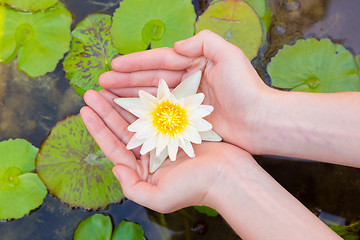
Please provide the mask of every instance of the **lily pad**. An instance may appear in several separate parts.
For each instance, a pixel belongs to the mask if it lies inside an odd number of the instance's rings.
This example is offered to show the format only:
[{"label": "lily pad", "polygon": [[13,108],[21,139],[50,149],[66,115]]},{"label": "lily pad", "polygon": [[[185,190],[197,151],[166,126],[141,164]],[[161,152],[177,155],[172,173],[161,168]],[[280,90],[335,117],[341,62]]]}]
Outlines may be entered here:
[{"label": "lily pad", "polygon": [[357,55],[355,58],[355,60],[358,66],[358,67],[360,71],[360,55]]},{"label": "lily pad", "polygon": [[88,132],[80,116],[80,115],[69,117],[63,121],[59,122],[52,130],[47,139],[43,142],[36,160],[36,166],[38,174],[49,190],[50,193],[58,197],[62,201],[67,203],[71,206],[76,206],[88,209],[96,209],[100,207],[105,207],[109,204],[119,202],[124,195],[118,181],[114,176],[112,172],[113,165],[104,155],[92,137]]},{"label": "lily pad", "polygon": [[104,14],[94,14],[90,15],[80,22],[72,32],[73,38],[70,51],[65,58],[63,65],[64,70],[66,73],[66,77],[75,88],[77,92],[82,94],[86,91],[92,89],[99,90],[102,88],[98,82],[98,77],[103,73],[111,70],[111,60],[118,55],[118,49],[113,46],[110,33],[110,29],[112,22],[111,16]]},{"label": "lily pad", "polygon": [[112,223],[110,217],[102,214],[95,214],[81,222],[75,231],[74,236],[74,240],[85,240],[89,239],[98,240],[120,240],[124,239],[129,240],[138,240],[142,239],[145,240],[144,235],[143,237],[144,232],[139,225],[131,222],[122,221],[112,234]]},{"label": "lily pad", "polygon": [[174,42],[183,39],[188,38],[194,35],[194,26],[196,15],[191,0],[182,0],[178,1],[170,0],[125,0],[120,3],[120,7],[114,12],[113,23],[111,30],[111,34],[113,38],[114,44],[119,50],[120,54],[125,54],[145,50],[151,45],[151,48],[168,47],[173,47]]},{"label": "lily pad", "polygon": [[5,3],[16,9],[26,11],[33,11],[33,12],[41,9],[43,10],[48,8],[54,5],[59,1],[57,0],[0,0],[0,3]]},{"label": "lily pad", "polygon": [[272,14],[269,4],[267,0],[246,0],[246,1],[255,11],[259,17],[262,28],[263,34],[263,42],[264,44],[266,40],[267,32],[270,26]]},{"label": "lily pad", "polygon": [[213,4],[200,16],[196,24],[196,32],[200,32],[201,30],[208,29],[218,34],[228,41],[236,45],[241,48],[249,59],[251,59],[255,57],[261,45],[263,37],[262,29],[259,17],[253,9],[244,1],[237,0],[233,1],[220,1]]},{"label": "lily pad", "polygon": [[199,212],[207,215],[208,216],[217,216],[218,214],[219,213],[215,210],[209,207],[205,206],[194,206],[195,209]]},{"label": "lily pad", "polygon": [[347,226],[339,225],[329,225],[329,227],[341,237],[346,240],[358,240],[360,237],[360,221],[357,221]]},{"label": "lily pad", "polygon": [[120,240],[124,239],[131,240],[141,240],[141,239],[145,240],[144,236],[144,233],[142,229],[138,224],[130,222],[124,221],[122,221],[115,230],[111,239],[112,240]]},{"label": "lily pad", "polygon": [[39,11],[31,13],[20,12],[5,6],[0,5],[0,23],[4,24],[0,28],[0,62],[7,63],[18,55],[18,65],[19,69],[25,72],[32,77],[37,77],[54,70],[58,62],[69,49],[70,41],[71,37],[70,32],[70,27],[72,20],[70,12],[66,9],[62,3],[57,3],[56,5],[44,11]]},{"label": "lily pad", "polygon": [[46,188],[36,173],[31,173],[35,168],[35,159],[38,149],[25,140],[21,139],[17,139],[13,140],[9,140],[0,142],[0,219],[2,220],[16,218],[20,218],[27,214],[32,210],[40,206],[47,193]]},{"label": "lily pad", "polygon": [[352,54],[341,45],[332,43],[329,39],[323,39],[319,41],[313,38],[312,39],[298,40],[293,46],[287,45],[282,49],[278,51],[277,55],[273,57],[267,68],[272,80],[272,85],[280,88],[291,89],[292,91],[315,92],[331,92],[354,91],[360,91],[360,82],[357,65]]},{"label": "lily pad", "polygon": [[109,240],[111,239],[112,229],[112,223],[110,217],[102,214],[95,214],[81,222],[78,226],[74,233],[74,240],[86,240],[90,239],[97,240]]}]

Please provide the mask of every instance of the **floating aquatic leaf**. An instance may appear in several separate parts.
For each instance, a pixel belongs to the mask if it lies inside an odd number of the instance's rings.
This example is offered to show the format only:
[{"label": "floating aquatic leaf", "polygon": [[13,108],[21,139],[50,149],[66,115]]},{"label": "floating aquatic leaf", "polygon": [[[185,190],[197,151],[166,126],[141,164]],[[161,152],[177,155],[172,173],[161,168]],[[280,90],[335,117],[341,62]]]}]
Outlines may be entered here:
[{"label": "floating aquatic leaf", "polygon": [[209,216],[217,216],[218,214],[219,213],[215,210],[209,207],[205,206],[194,206],[194,207],[198,212],[203,213]]},{"label": "floating aquatic leaf", "polygon": [[112,237],[111,240],[120,240],[124,239],[131,240],[141,240],[141,239],[145,240],[144,236],[144,233],[141,227],[137,224],[131,222],[123,221],[118,225],[118,226],[114,232]]},{"label": "floating aquatic leaf", "polygon": [[141,0],[123,0],[114,14],[111,32],[115,46],[118,47],[120,53],[123,54],[145,50],[151,45],[151,48],[168,47],[173,47],[174,42],[183,39],[188,38],[194,35],[194,26],[196,15],[191,0],[149,0],[145,1]]},{"label": "floating aquatic leaf", "polygon": [[246,0],[246,1],[255,11],[259,17],[262,28],[263,34],[263,44],[266,40],[267,32],[269,28],[271,21],[272,13],[269,4],[267,0]]},{"label": "floating aquatic leaf", "polygon": [[360,71],[360,55],[357,55],[355,58],[355,60],[358,66],[358,67]]},{"label": "floating aquatic leaf", "polygon": [[73,38],[70,51],[65,58],[63,65],[64,69],[66,72],[66,77],[79,93],[79,92],[83,94],[86,90],[92,89],[99,90],[102,89],[98,82],[99,75],[107,71],[111,70],[111,60],[118,55],[118,49],[112,45],[112,39],[110,35],[110,29],[112,21],[110,16],[106,14],[92,14],[79,23],[72,32]]},{"label": "floating aquatic leaf", "polygon": [[90,240],[88,239],[97,240],[109,240],[111,239],[112,229],[112,223],[110,217],[102,214],[95,214],[81,222],[78,226],[74,233],[74,240]]},{"label": "floating aquatic leaf", "polygon": [[0,0],[0,3],[5,3],[16,9],[20,10],[29,11],[36,11],[42,9],[46,9],[54,5],[59,1],[57,0]]},{"label": "floating aquatic leaf", "polygon": [[17,139],[13,140],[9,140],[0,142],[0,220],[15,218],[20,218],[41,205],[47,193],[46,188],[36,173],[31,173],[35,168],[35,159],[38,149],[25,140],[21,139]]},{"label": "floating aquatic leaf", "polygon": [[356,221],[358,222],[353,223],[348,226],[338,225],[329,225],[329,227],[345,240],[359,240],[360,238],[360,221]]},{"label": "floating aquatic leaf", "polygon": [[260,20],[258,16],[252,8],[245,1],[239,0],[234,1],[220,1],[213,4],[200,16],[196,25],[196,32],[200,32],[202,30],[207,29],[211,30],[220,35],[227,40],[241,48],[250,60],[256,56],[262,42],[262,30]]},{"label": "floating aquatic leaf", "polygon": [[86,240],[90,239],[97,240],[120,240],[124,239],[129,240],[142,240],[140,239],[146,240],[143,236],[143,231],[139,225],[131,222],[123,221],[119,224],[115,231],[112,234],[112,225],[110,217],[102,214],[95,214],[90,217],[82,221],[77,228],[74,233],[74,240]]},{"label": "floating aquatic leaf", "polygon": [[104,207],[111,203],[119,202],[124,195],[118,181],[114,176],[111,170],[113,165],[104,155],[92,137],[88,132],[85,127],[80,116],[77,115],[60,122],[53,128],[50,134],[41,147],[37,157],[36,166],[38,173],[40,177],[48,188],[50,193],[53,194],[71,206],[80,206],[86,209]]},{"label": "floating aquatic leaf", "polygon": [[331,92],[354,91],[360,91],[360,80],[358,74],[358,68],[352,54],[341,45],[332,43],[329,39],[323,39],[319,41],[312,38],[313,39],[299,40],[292,46],[287,45],[276,54],[272,59],[267,68],[272,80],[272,85],[281,88],[292,89],[293,91],[314,92]]},{"label": "floating aquatic leaf", "polygon": [[70,27],[72,20],[70,12],[66,9],[62,3],[57,3],[56,5],[44,11],[38,11],[34,13],[28,13],[20,12],[5,6],[0,5],[0,62],[8,63],[17,55],[18,65],[19,69],[25,72],[31,77],[35,77],[43,75],[54,70],[58,62],[69,49],[69,45],[71,37],[70,32]]}]

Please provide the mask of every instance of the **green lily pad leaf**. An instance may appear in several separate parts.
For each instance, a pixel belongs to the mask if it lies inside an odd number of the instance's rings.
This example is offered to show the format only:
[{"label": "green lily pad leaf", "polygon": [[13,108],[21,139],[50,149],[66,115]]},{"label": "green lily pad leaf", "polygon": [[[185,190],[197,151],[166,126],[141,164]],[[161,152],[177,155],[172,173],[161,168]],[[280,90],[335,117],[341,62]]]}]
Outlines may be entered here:
[{"label": "green lily pad leaf", "polygon": [[112,229],[112,223],[110,217],[102,214],[95,214],[81,222],[78,226],[74,233],[74,240],[86,240],[90,239],[95,240],[109,240],[111,239]]},{"label": "green lily pad leaf", "polygon": [[209,207],[205,206],[194,206],[195,209],[199,212],[205,214],[209,216],[217,216],[218,214],[219,213],[215,210]]},{"label": "green lily pad leaf", "polygon": [[330,228],[334,231],[341,237],[346,240],[358,240],[360,237],[360,221],[358,221],[347,226],[339,225],[329,225]]},{"label": "green lily pad leaf", "polygon": [[249,59],[251,59],[255,57],[261,45],[263,36],[260,20],[258,16],[252,8],[244,1],[237,0],[233,1],[220,1],[214,4],[210,5],[208,9],[200,16],[196,25],[196,32],[200,32],[201,30],[208,29],[218,34],[228,41],[236,45],[241,48]]},{"label": "green lily pad leaf", "polygon": [[357,55],[355,58],[355,60],[357,64],[359,69],[360,69],[360,55]]},{"label": "green lily pad leaf", "polygon": [[131,240],[138,240],[142,239],[145,240],[144,236],[144,233],[141,227],[137,224],[131,222],[123,221],[118,225],[118,226],[114,232],[112,237],[111,240],[120,240],[124,239]]},{"label": "green lily pad leaf", "polygon": [[299,40],[292,46],[287,45],[282,49],[278,51],[277,55],[273,57],[267,68],[272,80],[272,85],[281,88],[290,89],[294,91],[313,92],[331,92],[354,91],[360,91],[360,80],[358,74],[358,68],[356,63],[352,54],[341,45],[332,43],[329,39],[323,39],[319,41],[312,38],[313,39]]},{"label": "green lily pad leaf", "polygon": [[114,12],[113,23],[111,30],[111,34],[113,38],[114,44],[119,50],[120,54],[125,54],[145,50],[151,45],[151,48],[168,47],[173,47],[174,42],[190,37],[194,35],[194,26],[196,15],[191,0],[182,0],[178,1],[168,0],[125,0],[120,3],[120,7]]},{"label": "green lily pad leaf", "polygon": [[56,5],[44,11],[38,11],[34,13],[30,13],[20,12],[5,6],[0,5],[0,23],[4,24],[0,28],[0,62],[8,63],[17,55],[18,65],[19,69],[25,72],[32,77],[37,77],[54,70],[58,62],[69,49],[70,41],[71,37],[70,32],[70,27],[72,20],[70,12],[66,9],[62,3],[57,3]]},{"label": "green lily pad leaf", "polygon": [[66,77],[78,92],[83,93],[88,90],[92,89],[99,90],[102,88],[98,82],[98,77],[103,73],[111,70],[111,60],[118,55],[118,49],[113,46],[110,33],[110,29],[112,22],[111,16],[104,14],[92,14],[79,23],[72,32],[73,38],[70,51],[65,58],[63,63],[63,67],[66,73]]},{"label": "green lily pad leaf", "polygon": [[18,10],[29,11],[33,11],[33,12],[41,9],[43,10],[48,8],[54,5],[59,1],[57,0],[0,0],[0,3],[6,3],[12,7],[18,9]]},{"label": "green lily pad leaf", "polygon": [[246,0],[246,1],[255,11],[259,17],[262,28],[263,34],[263,42],[264,44],[266,40],[267,32],[270,26],[272,14],[269,4],[267,0]]},{"label": "green lily pad leaf", "polygon": [[38,174],[49,190],[50,193],[56,196],[71,206],[77,206],[89,209],[96,209],[100,207],[105,207],[111,203],[119,202],[124,195],[118,181],[114,176],[112,172],[113,165],[104,155],[92,137],[88,132],[80,116],[80,115],[69,117],[63,121],[59,122],[52,130],[47,139],[43,142],[36,160],[36,166]]},{"label": "green lily pad leaf", "polygon": [[9,140],[0,142],[0,220],[16,218],[20,218],[27,214],[32,210],[40,206],[47,193],[47,190],[36,173],[29,173],[35,169],[35,159],[38,149],[25,140],[21,139],[17,139],[13,140]]}]

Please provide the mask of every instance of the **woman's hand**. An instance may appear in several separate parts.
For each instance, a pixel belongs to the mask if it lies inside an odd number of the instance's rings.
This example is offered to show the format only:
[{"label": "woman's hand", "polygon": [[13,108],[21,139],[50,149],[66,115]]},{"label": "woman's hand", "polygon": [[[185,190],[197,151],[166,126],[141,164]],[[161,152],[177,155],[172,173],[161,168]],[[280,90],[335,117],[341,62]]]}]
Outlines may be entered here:
[{"label": "woman's hand", "polygon": [[[214,33],[205,30],[189,39],[176,43],[174,49],[168,48],[163,48],[130,54],[114,59],[112,63],[113,71],[102,74],[99,81],[103,87],[120,97],[138,97],[138,91],[142,89],[154,94],[158,85],[159,79],[163,78],[170,87],[175,87],[192,72],[198,69],[202,69],[203,73],[199,91],[205,94],[204,103],[212,105],[215,111],[207,118],[212,124],[215,131],[227,142],[235,144],[254,154],[258,153],[257,147],[258,143],[253,139],[252,128],[256,126],[258,110],[266,101],[267,94],[273,90],[265,85],[258,75],[245,55],[240,49],[226,41]],[[128,115],[124,115],[127,122],[131,122],[135,119]]]},{"label": "woman's hand", "polygon": [[121,185],[126,197],[142,205],[157,211],[167,213],[186,207],[194,205],[205,205],[216,209],[243,239],[341,239],[284,189],[259,166],[250,154],[239,148],[223,142],[205,142],[200,145],[195,145],[196,158],[190,160],[184,152],[179,152],[176,161],[171,162],[168,158],[154,174],[148,174],[149,156],[145,155],[137,159],[138,149],[133,151],[127,150],[125,146],[132,135],[127,130],[128,123],[121,116],[112,104],[112,94],[104,89],[98,93],[94,91],[88,91],[84,98],[89,107],[81,108],[81,115],[87,128],[107,157],[116,165],[113,170]]},{"label": "woman's hand", "polygon": [[88,106],[81,109],[81,115],[87,128],[107,157],[116,165],[113,170],[114,173],[119,180],[126,197],[144,206],[160,212],[171,212],[186,207],[196,205],[211,205],[211,200],[207,199],[213,186],[220,184],[227,173],[227,170],[233,166],[234,159],[239,162],[236,165],[243,163],[244,165],[255,162],[251,155],[244,151],[234,146],[224,143],[216,143],[204,142],[200,145],[195,145],[196,158],[191,159],[182,151],[178,153],[177,160],[173,162],[167,159],[157,171],[153,174],[149,174],[149,155],[141,156],[139,160],[138,148],[134,152],[126,149],[125,146],[131,135],[127,128],[128,124],[113,107],[111,103],[103,96],[107,96],[111,102],[110,94],[104,90],[100,94],[95,91],[88,91],[85,95],[85,100]]}]

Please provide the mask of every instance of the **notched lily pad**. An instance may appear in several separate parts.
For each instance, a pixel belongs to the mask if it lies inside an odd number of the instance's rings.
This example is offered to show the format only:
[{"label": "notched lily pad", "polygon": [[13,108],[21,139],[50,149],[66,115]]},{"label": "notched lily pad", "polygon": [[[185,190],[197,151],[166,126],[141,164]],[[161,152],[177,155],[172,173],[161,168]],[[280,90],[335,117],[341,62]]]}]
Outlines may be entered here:
[{"label": "notched lily pad", "polygon": [[319,41],[312,38],[313,39],[299,40],[292,46],[287,45],[276,54],[272,59],[267,68],[272,80],[272,85],[279,88],[290,89],[294,91],[313,92],[331,92],[354,91],[360,91],[360,80],[358,74],[358,68],[356,63],[352,54],[341,45],[332,43],[329,39],[323,39]]},{"label": "notched lily pad", "polygon": [[121,54],[125,54],[145,50],[151,45],[151,48],[168,47],[173,47],[174,42],[183,39],[188,38],[194,35],[194,26],[196,15],[191,0],[183,0],[179,1],[167,0],[123,0],[114,14],[111,32],[115,45]]},{"label": "notched lily pad", "polygon": [[0,3],[5,3],[14,8],[25,11],[33,11],[33,12],[41,9],[43,10],[48,8],[54,5],[59,1],[57,0],[0,0]]},{"label": "notched lily pad", "polygon": [[142,239],[145,240],[144,235],[143,237],[144,232],[139,225],[131,222],[123,221],[119,224],[112,234],[112,223],[110,217],[102,214],[95,214],[90,217],[82,221],[79,225],[75,231],[74,236],[74,240],[85,240],[89,239],[98,240],[120,240],[124,239],[129,240],[138,240]]},{"label": "notched lily pad", "polygon": [[244,1],[236,0],[234,1],[220,1],[213,4],[200,16],[196,24],[196,32],[200,32],[201,30],[208,29],[218,34],[230,42],[241,48],[250,60],[256,56],[262,42],[263,35],[260,20],[255,11]]},{"label": "notched lily pad", "polygon": [[80,115],[69,117],[65,120],[58,123],[52,130],[47,139],[43,142],[36,160],[36,167],[38,174],[49,190],[50,193],[58,197],[62,201],[67,203],[71,206],[76,206],[88,209],[96,209],[100,207],[105,207],[111,203],[119,202],[124,195],[118,181],[114,176],[112,172],[113,165],[104,155],[92,137],[88,132],[80,116]]},{"label": "notched lily pad", "polygon": [[0,142],[0,220],[16,218],[20,218],[27,214],[32,210],[40,206],[47,193],[46,188],[36,173],[31,173],[35,168],[35,159],[38,149],[25,140],[21,139],[17,139],[13,140],[9,140]]},{"label": "notched lily pad", "polygon": [[118,225],[113,234],[111,240],[120,240],[124,239],[131,240],[145,240],[144,236],[144,233],[142,229],[138,224],[130,222],[124,220]]},{"label": "notched lily pad", "polygon": [[112,223],[110,217],[102,214],[95,214],[81,222],[78,226],[74,233],[74,240],[86,240],[90,239],[97,240],[109,240],[111,239],[112,229]]},{"label": "notched lily pad", "polygon": [[28,13],[17,11],[8,7],[0,5],[0,23],[4,24],[0,28],[0,62],[7,63],[17,56],[18,65],[19,69],[25,72],[32,77],[37,77],[54,70],[58,62],[69,49],[69,45],[71,37],[70,32],[70,27],[72,20],[70,12],[66,9],[62,3],[57,3],[56,5],[44,11],[39,11],[32,13]]},{"label": "notched lily pad", "polygon": [[113,46],[110,33],[110,29],[112,22],[111,16],[104,14],[93,14],[81,21],[72,32],[73,38],[70,51],[65,58],[63,63],[63,67],[66,73],[66,78],[70,80],[70,82],[78,93],[82,94],[86,91],[91,89],[100,90],[101,88],[98,82],[98,77],[103,73],[111,70],[111,60],[118,55],[118,49]]}]

